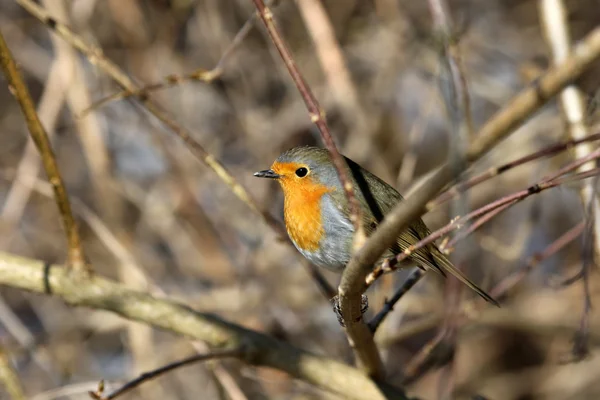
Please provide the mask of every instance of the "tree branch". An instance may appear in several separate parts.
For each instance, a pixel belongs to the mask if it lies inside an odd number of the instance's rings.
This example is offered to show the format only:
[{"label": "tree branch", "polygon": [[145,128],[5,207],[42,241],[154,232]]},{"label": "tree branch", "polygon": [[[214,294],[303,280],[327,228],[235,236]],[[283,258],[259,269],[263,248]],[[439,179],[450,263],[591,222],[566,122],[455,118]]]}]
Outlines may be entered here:
[{"label": "tree branch", "polygon": [[0,252],[0,284],[47,295],[51,294],[71,305],[111,311],[131,320],[135,320],[159,328],[204,341],[214,348],[233,348],[240,347],[245,349],[239,358],[251,365],[271,367],[288,373],[294,377],[349,399],[407,399],[401,391],[384,383],[375,383],[357,369],[322,356],[315,355],[261,333],[227,322],[212,314],[196,312],[187,306],[167,299],[160,299],[143,292],[131,290],[116,282],[97,276],[85,281],[78,280],[62,267]]},{"label": "tree branch", "polygon": [[[451,181],[457,172],[454,165],[446,163],[427,181],[411,195],[393,209],[370,237],[360,251],[356,253],[344,271],[339,290],[339,302],[346,325],[346,330],[351,341],[356,342],[364,338],[364,331],[368,329],[360,318],[361,295],[366,289],[365,279],[383,252],[392,245],[403,230],[424,212],[426,203],[430,200],[446,185]],[[504,139],[552,97],[586,70],[600,55],[600,28],[596,28],[581,41],[565,62],[552,68],[533,85],[520,92],[502,109],[495,114],[479,131],[466,153],[466,161],[461,167],[465,168],[491,150],[495,144]]]},{"label": "tree branch", "polygon": [[78,228],[72,213],[71,206],[49,138],[37,115],[33,101],[7,45],[0,32],[0,64],[9,84],[9,88],[18,101],[26,121],[31,137],[39,152],[49,181],[53,188],[54,196],[67,237],[68,249],[68,265],[76,271],[88,273],[92,272],[91,266],[86,261],[79,234]]}]

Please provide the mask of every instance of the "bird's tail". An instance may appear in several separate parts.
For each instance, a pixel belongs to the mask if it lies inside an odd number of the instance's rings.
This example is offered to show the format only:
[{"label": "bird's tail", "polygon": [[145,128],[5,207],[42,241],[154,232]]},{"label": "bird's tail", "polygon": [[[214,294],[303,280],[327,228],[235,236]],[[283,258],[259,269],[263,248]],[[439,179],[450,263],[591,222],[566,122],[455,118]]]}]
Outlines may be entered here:
[{"label": "bird's tail", "polygon": [[441,252],[437,247],[433,246],[431,253],[437,265],[442,271],[446,271],[451,274],[487,301],[499,307],[499,303],[473,282],[464,274],[453,265],[446,255]]}]

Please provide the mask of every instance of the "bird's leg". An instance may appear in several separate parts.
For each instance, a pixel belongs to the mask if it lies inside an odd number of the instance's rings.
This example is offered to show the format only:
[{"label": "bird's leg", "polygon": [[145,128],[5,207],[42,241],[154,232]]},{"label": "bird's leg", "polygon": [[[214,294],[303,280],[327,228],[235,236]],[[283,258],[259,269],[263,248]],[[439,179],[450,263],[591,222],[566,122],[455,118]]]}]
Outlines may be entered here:
[{"label": "bird's leg", "polygon": [[[337,317],[338,321],[342,327],[345,327],[344,321],[341,313],[341,309],[338,296],[337,295],[331,300],[333,304],[333,310]],[[361,294],[361,317],[358,319],[362,318],[362,316],[368,309],[368,298],[365,294]]]}]

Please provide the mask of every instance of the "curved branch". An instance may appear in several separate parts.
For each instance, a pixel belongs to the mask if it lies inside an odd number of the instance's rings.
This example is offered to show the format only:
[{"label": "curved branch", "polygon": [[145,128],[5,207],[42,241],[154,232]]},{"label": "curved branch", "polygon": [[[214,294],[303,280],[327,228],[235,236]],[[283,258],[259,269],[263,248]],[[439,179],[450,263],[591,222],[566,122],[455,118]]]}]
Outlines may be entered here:
[{"label": "curved branch", "polygon": [[231,348],[242,347],[244,351],[239,358],[249,364],[259,366],[267,366],[286,372],[299,379],[349,399],[365,400],[376,399],[406,399],[401,390],[384,383],[376,383],[364,375],[360,370],[325,357],[313,354],[259,332],[249,330],[237,325],[227,322],[212,314],[197,312],[187,306],[168,299],[154,297],[149,294],[129,289],[123,285],[96,275],[88,279],[81,279],[59,266],[0,252],[0,284],[34,292],[58,297],[71,305],[111,311],[131,320],[139,321],[155,327],[204,341],[214,348]]}]

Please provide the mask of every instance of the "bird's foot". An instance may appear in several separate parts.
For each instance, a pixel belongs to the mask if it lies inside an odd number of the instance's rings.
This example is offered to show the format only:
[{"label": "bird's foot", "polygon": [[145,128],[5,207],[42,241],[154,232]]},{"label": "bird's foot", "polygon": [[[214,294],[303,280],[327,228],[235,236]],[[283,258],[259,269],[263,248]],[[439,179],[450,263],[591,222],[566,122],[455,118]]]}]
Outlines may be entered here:
[{"label": "bird's foot", "polygon": [[[341,309],[338,296],[336,295],[332,300],[333,306],[333,310],[337,317],[338,321],[342,327],[346,327],[345,326],[344,320],[342,316]],[[361,315],[357,321],[361,319],[363,314],[368,310],[368,298],[365,294],[361,294]]]}]

